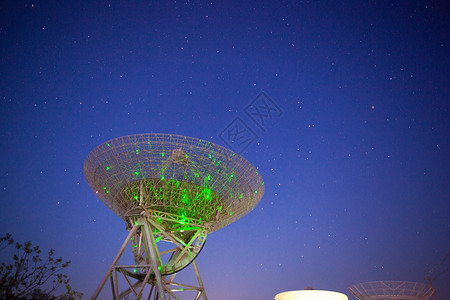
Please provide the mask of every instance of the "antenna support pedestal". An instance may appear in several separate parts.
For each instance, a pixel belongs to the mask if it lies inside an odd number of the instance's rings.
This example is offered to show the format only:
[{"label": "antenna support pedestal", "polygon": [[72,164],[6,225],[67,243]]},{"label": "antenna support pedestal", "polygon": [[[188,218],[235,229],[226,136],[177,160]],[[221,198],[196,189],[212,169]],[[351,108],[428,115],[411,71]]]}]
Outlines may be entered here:
[{"label": "antenna support pedestal", "polygon": [[[191,292],[196,300],[200,299],[208,300],[195,260],[205,241],[207,232],[203,227],[193,224],[186,228],[186,219],[183,220],[183,230],[168,231],[168,227],[178,227],[176,219],[169,215],[165,215],[158,212],[158,218],[153,217],[155,212],[143,208],[143,212],[139,215],[129,217],[129,222],[133,224],[126,238],[91,299],[96,300],[109,278],[111,283],[112,295],[114,300],[123,299],[130,295],[136,299],[157,299],[166,300],[179,299],[177,294],[181,292]],[[176,273],[192,263],[196,275],[198,286],[189,285],[174,281]],[[133,265],[123,265],[118,263],[128,245],[131,245],[135,262]],[[161,252],[158,247],[159,242],[167,242],[175,247]],[[126,288],[122,291],[119,290],[125,283]],[[123,283],[119,285],[119,278],[123,279]]]}]

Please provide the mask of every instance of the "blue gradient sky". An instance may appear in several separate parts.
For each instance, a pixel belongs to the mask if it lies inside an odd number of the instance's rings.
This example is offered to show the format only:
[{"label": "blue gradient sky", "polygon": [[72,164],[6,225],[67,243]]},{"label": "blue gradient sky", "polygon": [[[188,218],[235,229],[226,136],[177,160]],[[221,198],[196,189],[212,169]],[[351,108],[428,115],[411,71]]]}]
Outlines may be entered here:
[{"label": "blue gradient sky", "polygon": [[[237,116],[259,137],[241,153],[259,169],[265,181],[265,195],[252,213],[237,222],[209,236],[197,263],[210,300],[245,300],[272,299],[276,293],[308,287],[345,292],[353,300],[347,289],[351,284],[375,280],[403,280],[423,282],[424,276],[450,252],[449,43],[449,5],[442,1],[341,1],[337,4],[321,1],[3,1],[0,5],[0,232],[11,232],[18,241],[30,240],[44,249],[55,248],[56,254],[72,261],[69,272],[74,288],[90,296],[106,270],[126,235],[125,223],[105,206],[88,187],[82,169],[87,154],[104,141],[121,136],[139,133],[171,133],[196,137],[224,145],[219,135]],[[263,89],[284,113],[267,121],[263,130],[255,125],[244,110]],[[433,272],[438,299],[450,299],[450,274],[447,261]]]}]

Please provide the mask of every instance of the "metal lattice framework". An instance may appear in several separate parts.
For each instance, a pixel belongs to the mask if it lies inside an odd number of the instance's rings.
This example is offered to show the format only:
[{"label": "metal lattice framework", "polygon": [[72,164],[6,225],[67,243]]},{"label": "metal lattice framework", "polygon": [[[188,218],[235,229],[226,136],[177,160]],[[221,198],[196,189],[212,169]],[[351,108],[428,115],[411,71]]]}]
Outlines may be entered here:
[{"label": "metal lattice framework", "polygon": [[[136,299],[142,297],[147,283],[152,286],[148,299],[154,291],[154,298],[178,299],[173,292],[189,290],[197,291],[196,299],[207,298],[194,260],[202,248],[207,235],[239,219],[251,211],[261,199],[264,192],[264,184],[261,176],[254,166],[242,157],[228,149],[200,139],[170,134],[141,134],[122,137],[101,144],[88,155],[84,164],[84,172],[89,185],[100,199],[121,218],[126,222],[129,233],[127,238],[92,298],[97,297],[109,277],[111,280],[113,297],[119,299],[134,292]],[[196,287],[173,282],[175,274],[190,264],[192,262],[200,285]],[[128,244],[132,245],[135,265],[119,265],[118,262]],[[117,273],[121,273],[128,284],[128,289],[120,294]],[[158,243],[162,241],[171,244],[174,248],[162,250]]]},{"label": "metal lattice framework", "polygon": [[432,296],[435,290],[428,285],[423,283],[400,281],[375,281],[373,282],[367,282],[354,285],[348,288],[352,294],[359,299],[364,300],[425,300]]}]

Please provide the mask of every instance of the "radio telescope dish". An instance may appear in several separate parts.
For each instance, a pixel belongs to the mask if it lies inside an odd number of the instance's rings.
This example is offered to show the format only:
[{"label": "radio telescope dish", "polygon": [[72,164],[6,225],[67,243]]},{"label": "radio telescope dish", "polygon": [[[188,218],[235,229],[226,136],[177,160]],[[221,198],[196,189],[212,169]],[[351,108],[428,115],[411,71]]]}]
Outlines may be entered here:
[{"label": "radio telescope dish", "polygon": [[[119,299],[133,293],[137,299],[141,297],[147,284],[152,286],[149,297],[154,289],[160,299],[176,299],[175,291],[192,290],[197,292],[196,300],[206,296],[195,262],[195,258],[203,247],[207,235],[234,222],[253,210],[264,194],[264,183],[257,169],[241,156],[224,147],[199,139],[177,135],[165,134],[141,134],[117,138],[101,144],[89,153],[84,164],[84,171],[88,184],[99,198],[114,212],[126,222],[129,233],[117,255],[94,294],[93,299],[97,298],[108,278],[112,278],[113,297]],[[199,283],[199,288],[173,282],[175,274],[192,263]],[[133,265],[118,265],[118,261],[129,243],[131,243],[135,261]],[[118,272],[123,275],[129,287],[123,292],[119,294]],[[162,250],[161,243],[172,244],[172,248]]]},{"label": "radio telescope dish", "polygon": [[375,281],[373,282],[368,282],[352,285],[354,286],[349,287],[350,292],[356,297],[361,300],[421,300],[425,300],[432,296],[435,290],[426,284],[413,282],[399,281]]}]

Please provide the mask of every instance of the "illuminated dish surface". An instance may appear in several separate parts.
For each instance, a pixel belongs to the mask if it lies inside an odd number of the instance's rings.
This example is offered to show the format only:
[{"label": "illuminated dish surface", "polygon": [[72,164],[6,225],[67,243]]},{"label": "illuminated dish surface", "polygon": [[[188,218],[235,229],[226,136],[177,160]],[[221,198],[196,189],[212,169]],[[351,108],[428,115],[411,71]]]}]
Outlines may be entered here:
[{"label": "illuminated dish surface", "polygon": [[228,149],[204,140],[172,134],[139,134],[117,138],[103,143],[90,152],[84,163],[84,171],[88,184],[101,200],[120,217],[128,223],[128,217],[142,205],[151,210],[173,215],[191,220],[207,228],[208,232],[213,232],[239,219],[251,211],[261,199],[264,192],[264,183],[257,169],[244,158]]}]

